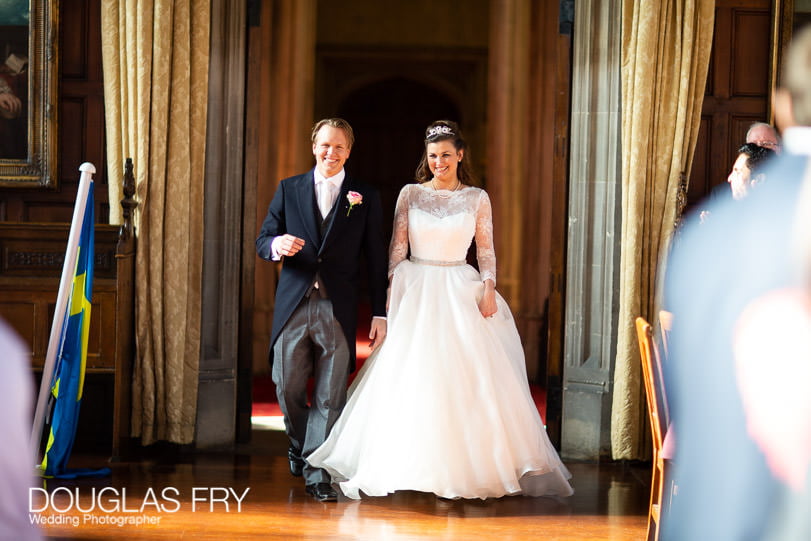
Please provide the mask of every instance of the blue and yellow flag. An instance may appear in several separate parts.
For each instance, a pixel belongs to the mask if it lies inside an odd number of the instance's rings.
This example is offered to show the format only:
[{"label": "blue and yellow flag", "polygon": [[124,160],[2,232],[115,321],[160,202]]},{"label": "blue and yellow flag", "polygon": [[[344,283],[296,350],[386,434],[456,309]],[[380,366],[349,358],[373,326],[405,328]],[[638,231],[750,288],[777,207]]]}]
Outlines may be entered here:
[{"label": "blue and yellow flag", "polygon": [[83,219],[71,291],[61,334],[51,390],[51,400],[52,404],[50,426],[46,450],[41,466],[42,474],[46,477],[74,477],[83,473],[67,470],[67,464],[74,443],[84,382],[90,321],[94,262],[94,190],[91,182]]}]

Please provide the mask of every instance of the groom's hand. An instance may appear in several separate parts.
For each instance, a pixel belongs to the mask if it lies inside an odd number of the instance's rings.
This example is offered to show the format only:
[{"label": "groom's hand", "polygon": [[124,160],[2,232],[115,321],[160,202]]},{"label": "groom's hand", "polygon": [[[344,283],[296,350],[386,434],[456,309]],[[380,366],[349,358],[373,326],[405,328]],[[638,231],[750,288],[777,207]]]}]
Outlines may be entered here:
[{"label": "groom's hand", "polygon": [[299,252],[304,247],[305,241],[302,239],[289,234],[285,234],[280,237],[278,248],[279,254],[288,257],[292,256]]},{"label": "groom's hand", "polygon": [[369,337],[371,341],[369,345],[372,351],[381,345],[387,333],[387,323],[386,319],[376,317],[372,319]]}]

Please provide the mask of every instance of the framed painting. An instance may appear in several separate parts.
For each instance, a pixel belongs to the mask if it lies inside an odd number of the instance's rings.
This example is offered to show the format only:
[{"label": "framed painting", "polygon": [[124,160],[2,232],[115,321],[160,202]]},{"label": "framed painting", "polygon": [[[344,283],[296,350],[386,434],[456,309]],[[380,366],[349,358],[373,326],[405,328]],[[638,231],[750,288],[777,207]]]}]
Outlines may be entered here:
[{"label": "framed painting", "polygon": [[57,126],[58,50],[58,0],[2,0],[0,4],[0,187],[56,187]]}]

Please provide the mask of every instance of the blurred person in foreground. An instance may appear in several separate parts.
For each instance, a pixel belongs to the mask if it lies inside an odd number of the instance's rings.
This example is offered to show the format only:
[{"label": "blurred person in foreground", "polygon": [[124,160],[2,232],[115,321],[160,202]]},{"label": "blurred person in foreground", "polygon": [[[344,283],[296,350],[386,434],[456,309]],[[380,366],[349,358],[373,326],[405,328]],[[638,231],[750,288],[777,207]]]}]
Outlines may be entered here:
[{"label": "blurred person in foreground", "polygon": [[811,155],[811,29],[798,33],[787,54],[781,84],[774,97],[777,126],[783,130],[784,153],[765,168],[770,181],[739,201],[728,199],[711,205],[712,220],[700,226],[698,215],[689,216],[669,262],[666,280],[665,307],[674,313],[671,359],[667,366],[666,385],[678,430],[674,479],[680,490],[663,522],[663,540],[784,540],[811,539],[811,486],[808,469],[811,462],[811,397],[805,388],[811,366],[811,313],[809,302],[811,287],[811,220],[811,180],[806,178]]},{"label": "blurred person in foreground", "polygon": [[10,326],[0,319],[0,351],[2,355],[0,362],[0,429],[2,440],[0,447],[0,541],[25,541],[41,539],[40,533],[30,521],[28,512],[29,488],[33,486],[35,457],[29,439],[32,423],[32,415],[34,400],[30,360],[27,348]]}]

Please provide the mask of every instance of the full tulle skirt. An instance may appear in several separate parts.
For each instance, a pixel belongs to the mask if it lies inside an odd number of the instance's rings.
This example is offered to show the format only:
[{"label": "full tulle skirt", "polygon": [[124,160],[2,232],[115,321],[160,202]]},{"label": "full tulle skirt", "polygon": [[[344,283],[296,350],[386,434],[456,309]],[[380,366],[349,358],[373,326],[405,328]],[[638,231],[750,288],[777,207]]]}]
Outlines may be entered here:
[{"label": "full tulle skirt", "polygon": [[529,390],[522,346],[508,305],[497,294],[498,312],[493,318],[483,318],[477,307],[484,287],[477,271],[468,265],[440,266],[418,264],[405,260],[395,269],[392,286],[387,336],[382,346],[370,356],[353,383],[345,409],[324,444],[307,458],[312,465],[326,469],[347,497],[382,496],[401,489],[428,492],[447,498],[488,498],[520,494],[532,496],[569,496],[573,491],[568,481],[571,475],[552,447]]}]

